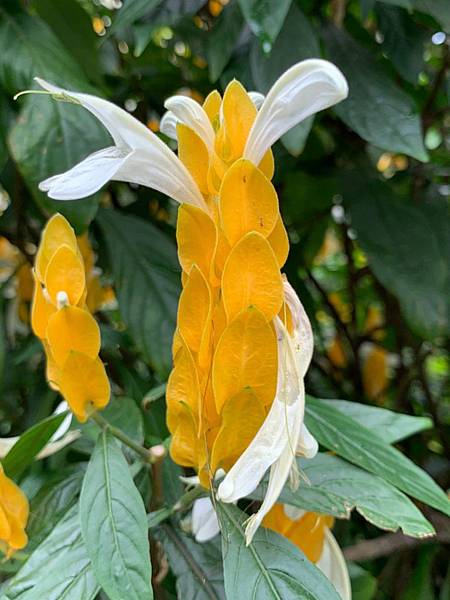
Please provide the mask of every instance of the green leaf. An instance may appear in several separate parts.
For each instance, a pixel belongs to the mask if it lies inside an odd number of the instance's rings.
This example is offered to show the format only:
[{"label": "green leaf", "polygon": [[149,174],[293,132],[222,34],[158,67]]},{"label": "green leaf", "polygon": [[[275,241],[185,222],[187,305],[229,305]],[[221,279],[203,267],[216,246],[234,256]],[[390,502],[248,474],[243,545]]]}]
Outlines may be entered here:
[{"label": "green leaf", "polygon": [[352,595],[352,600],[372,600],[377,590],[377,579],[370,572],[363,569],[355,563],[347,562],[351,581]]},{"label": "green leaf", "polygon": [[414,5],[415,9],[431,15],[443,28],[446,33],[450,33],[450,5],[447,0],[410,0]]},{"label": "green leaf", "polygon": [[429,475],[397,450],[384,442],[368,429],[364,427],[329,404],[308,396],[305,412],[305,421],[312,434],[322,445],[351,462],[379,476],[404,492],[450,516],[450,501]]},{"label": "green leaf", "polygon": [[314,176],[297,169],[294,173],[289,173],[285,179],[285,186],[283,190],[283,214],[287,216],[288,220],[299,227],[304,227],[308,228],[316,222],[318,217],[329,215],[333,204],[333,197],[339,189],[336,178],[325,175]]},{"label": "green leaf", "polygon": [[[87,227],[97,211],[99,194],[81,200],[64,202],[52,200],[38,190],[39,182],[50,176],[66,171],[92,152],[110,145],[110,137],[98,121],[80,106],[53,101],[50,97],[32,96],[18,101],[22,107],[20,115],[8,138],[11,153],[36,202],[47,217],[58,211],[65,215],[80,234]],[[33,76],[40,76],[54,83],[81,91],[86,89],[84,74],[53,33],[39,18],[21,14],[12,17],[0,8],[0,80],[11,95],[33,86]]]},{"label": "green leaf", "polygon": [[204,543],[198,543],[171,524],[163,524],[155,533],[156,537],[162,542],[164,549],[167,554],[170,566],[176,578],[177,595],[180,600],[225,600],[223,577],[222,557],[220,545],[220,540],[211,541]]},{"label": "green leaf", "polygon": [[385,442],[389,444],[395,443],[413,435],[419,432],[433,427],[433,423],[431,419],[427,417],[418,417],[399,413],[389,410],[377,407],[370,406],[352,401],[338,400],[322,400],[327,404],[335,408],[359,423],[369,429]]},{"label": "green leaf", "polygon": [[74,59],[75,59],[92,81],[98,82],[102,80],[97,50],[98,38],[93,29],[91,19],[88,14],[76,0],[59,0],[55,3],[51,0],[33,0],[32,5],[39,15],[49,26]]},{"label": "green leaf", "polygon": [[396,7],[377,4],[377,12],[379,19],[379,28],[384,37],[382,47],[402,77],[414,85],[417,84],[419,74],[424,65],[424,46],[426,42],[429,42],[430,34],[429,30],[423,30],[418,27],[405,10]]},{"label": "green leaf", "polygon": [[78,506],[73,506],[51,533],[33,553],[19,572],[7,583],[6,588],[2,591],[1,600],[94,600],[99,590],[99,586],[93,575],[86,549],[81,534],[79,522]]},{"label": "green leaf", "polygon": [[144,425],[141,411],[134,400],[124,396],[119,397],[114,397],[102,413],[102,416],[111,424],[118,427],[131,438],[138,443],[142,444],[144,440]]},{"label": "green leaf", "polygon": [[[294,64],[307,58],[320,56],[320,48],[314,31],[304,14],[293,4],[290,9],[281,31],[269,54],[264,52],[259,43],[255,42],[252,46],[250,60],[252,75],[258,90],[266,93],[281,74]],[[315,117],[310,117],[292,129],[282,137],[282,143],[292,155],[298,156],[303,149]]]},{"label": "green leaf", "polygon": [[109,34],[115,33],[119,29],[127,27],[138,20],[142,17],[149,14],[156,7],[161,3],[161,0],[127,0],[117,12],[112,25],[110,29]]},{"label": "green leaf", "polygon": [[275,41],[278,35],[289,10],[292,0],[279,0],[275,2],[268,0],[238,0],[244,16],[250,28],[259,39],[266,51],[270,50],[271,46]]},{"label": "green leaf", "polygon": [[230,59],[243,27],[244,23],[243,17],[238,2],[233,2],[224,7],[209,36],[207,51],[209,74],[210,79],[213,83],[219,78]]},{"label": "green leaf", "polygon": [[134,340],[145,356],[152,364],[162,379],[166,379],[171,367],[171,350],[172,338],[175,327],[177,304],[180,291],[180,282],[179,267],[174,244],[167,237],[151,224],[135,217],[127,216],[112,210],[102,210],[97,217],[105,239],[109,257],[109,262],[115,282],[115,286],[122,317],[129,327]]},{"label": "green leaf", "polygon": [[448,291],[450,284],[450,220],[448,207],[444,199],[436,198],[430,201],[412,205],[394,196],[387,186],[373,180],[360,181],[355,173],[349,180],[344,196],[345,204],[350,213],[352,226],[356,231],[359,243],[366,254],[372,270],[381,283],[398,298],[403,312],[413,330],[419,335],[431,338],[447,334],[450,322],[450,298]]},{"label": "green leaf", "polygon": [[30,504],[30,515],[27,527],[27,532],[30,539],[30,543],[33,547],[42,541],[75,503],[80,492],[84,474],[84,469],[76,465],[71,468],[67,468],[51,477],[47,483],[43,486],[32,500]]},{"label": "green leaf", "polygon": [[142,499],[134,484],[128,465],[115,440],[109,432],[102,432],[99,437],[85,476],[80,499],[80,519],[82,533],[96,578],[111,600],[132,600],[153,599],[151,586],[151,570],[147,532],[147,519]]},{"label": "green leaf", "polygon": [[60,414],[51,416],[39,422],[23,433],[14,445],[9,451],[2,462],[5,473],[12,478],[19,478],[20,476],[30,464],[36,456],[44,447],[61,424],[68,413],[66,412]]},{"label": "green leaf", "polygon": [[222,531],[222,549],[226,597],[230,599],[247,598],[286,600],[297,600],[302,597],[311,600],[339,600],[339,596],[330,582],[291,542],[273,531],[260,528],[249,546],[245,546],[244,523],[249,517],[234,506],[217,502],[216,507]]},{"label": "green leaf", "polygon": [[342,71],[347,79],[349,87],[349,97],[333,108],[344,123],[364,139],[378,147],[394,152],[404,153],[426,162],[428,157],[423,144],[420,117],[410,97],[389,78],[382,67],[375,61],[371,53],[360,45],[342,30],[330,26],[323,32],[328,56]]},{"label": "green leaf", "polygon": [[[401,529],[405,535],[421,538],[434,535],[434,529],[417,508],[405,495],[381,478],[352,465],[335,456],[320,453],[312,460],[298,460],[298,466],[310,485],[305,485],[302,481],[297,491],[292,491],[288,484],[283,490],[278,501],[301,508],[308,511],[328,514],[341,518],[348,518],[354,509],[368,521],[379,528],[392,531]],[[264,483],[252,497],[263,499],[266,489],[267,483]]]}]

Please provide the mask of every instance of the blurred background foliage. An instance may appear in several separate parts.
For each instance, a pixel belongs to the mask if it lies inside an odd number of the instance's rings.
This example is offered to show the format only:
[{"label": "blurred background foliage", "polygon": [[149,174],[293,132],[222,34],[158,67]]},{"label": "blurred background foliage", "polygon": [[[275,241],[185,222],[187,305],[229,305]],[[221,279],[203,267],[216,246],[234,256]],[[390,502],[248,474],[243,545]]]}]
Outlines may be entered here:
[{"label": "blurred background foliage", "polygon": [[[45,382],[43,353],[37,340],[30,334],[29,317],[32,283],[30,267],[44,222],[55,211],[63,212],[84,239],[91,311],[96,311],[102,327],[102,351],[116,396],[128,396],[127,404],[109,407],[109,417],[135,428],[133,407],[144,400],[144,422],[139,434],[150,445],[166,438],[163,392],[145,396],[148,391],[166,380],[171,364],[170,350],[180,284],[174,237],[176,205],[155,191],[114,182],[92,198],[64,203],[50,200],[36,188],[40,180],[69,168],[88,153],[108,145],[108,133],[81,107],[57,103],[39,95],[12,100],[17,91],[32,88],[35,75],[72,90],[93,92],[112,100],[158,132],[165,98],[179,92],[201,101],[214,86],[221,90],[235,76],[250,90],[265,92],[286,68],[305,57],[325,57],[338,65],[349,80],[350,96],[344,103],[297,126],[277,143],[275,181],[292,247],[285,271],[306,306],[314,327],[316,347],[306,390],[321,398],[343,398],[420,416],[433,416],[434,427],[400,443],[400,447],[447,489],[450,484],[450,362],[449,347],[450,297],[450,175],[449,53],[450,3],[446,0],[207,0],[2,0],[0,7],[0,371],[0,436],[16,435],[52,411],[57,399]],[[357,516],[336,529],[351,563],[355,599],[444,600],[450,598],[449,554],[450,526],[446,518],[425,507],[424,512],[440,532],[437,538],[422,544],[398,534],[383,534]],[[24,484],[30,496],[45,482],[46,473],[37,465]]]}]

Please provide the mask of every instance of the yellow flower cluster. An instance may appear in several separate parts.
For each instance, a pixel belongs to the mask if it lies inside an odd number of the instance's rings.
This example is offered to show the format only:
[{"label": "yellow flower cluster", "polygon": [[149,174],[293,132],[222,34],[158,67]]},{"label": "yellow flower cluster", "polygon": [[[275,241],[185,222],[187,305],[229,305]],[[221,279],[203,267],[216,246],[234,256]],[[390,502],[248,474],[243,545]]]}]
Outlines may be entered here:
[{"label": "yellow flower cluster", "polygon": [[181,123],[177,124],[178,154],[197,184],[209,209],[209,213],[190,204],[182,204],[179,209],[177,228],[178,255],[182,268],[183,290],[179,301],[177,328],[173,346],[174,366],[167,387],[168,425],[172,434],[171,455],[178,464],[197,469],[203,486],[208,486],[218,468],[229,470],[252,440],[266,417],[276,394],[278,362],[276,333],[272,321],[277,314],[289,327],[290,315],[283,299],[283,281],[280,271],[286,260],[289,249],[288,238],[280,216],[277,194],[270,180],[273,175],[273,157],[269,149],[258,167],[242,157],[248,135],[258,111],[241,83],[232,81],[222,97],[216,90],[208,96],[203,105],[216,134],[213,153],[192,129]]},{"label": "yellow flower cluster", "polygon": [[100,331],[97,323],[89,311],[86,302],[88,291],[85,264],[74,232],[67,220],[60,214],[56,214],[48,222],[42,234],[41,242],[36,257],[34,273],[35,285],[33,299],[31,321],[34,334],[42,340],[47,359],[47,378],[51,387],[60,391],[75,415],[82,422],[87,419],[89,410],[104,408],[109,401],[110,389],[104,366],[98,355],[100,348]]},{"label": "yellow flower cluster", "polygon": [[0,463],[0,549],[8,558],[17,550],[24,548],[28,541],[25,529],[28,520],[29,510],[29,506],[27,498],[20,488],[9,478],[5,474]]}]

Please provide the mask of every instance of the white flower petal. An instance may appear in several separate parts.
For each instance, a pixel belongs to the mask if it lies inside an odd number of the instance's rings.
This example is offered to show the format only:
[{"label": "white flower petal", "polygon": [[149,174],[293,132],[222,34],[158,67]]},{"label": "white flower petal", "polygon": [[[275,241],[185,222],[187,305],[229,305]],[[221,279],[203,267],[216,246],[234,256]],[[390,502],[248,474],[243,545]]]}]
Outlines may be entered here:
[{"label": "white flower petal", "polygon": [[[73,414],[69,411],[67,415],[61,424],[50,439],[51,442],[54,442],[58,440],[63,437],[65,433],[69,430],[72,420]],[[66,401],[61,401],[55,409],[53,414],[57,415],[69,410],[69,409],[68,405]]]},{"label": "white flower petal", "polygon": [[113,146],[92,154],[69,170],[64,173],[53,176],[43,181],[39,185],[39,189],[48,193],[49,197],[58,200],[69,200],[83,198],[95,193],[114,177],[126,160],[127,156],[125,151]]},{"label": "white flower petal", "polygon": [[352,596],[350,579],[345,559],[339,546],[332,533],[326,528],[325,535],[325,539],[322,554],[316,565],[332,583],[343,600],[351,600]]},{"label": "white flower petal", "polygon": [[[126,111],[103,99],[91,95],[67,91],[36,77],[39,85],[59,98],[80,104],[98,118],[107,129],[116,144],[116,155],[111,148],[93,154],[68,172],[43,181],[40,188],[50,193],[51,197],[58,199],[76,199],[87,196],[87,190],[97,190],[109,179],[138,183],[156,189],[180,202],[187,202],[207,210],[206,204],[193,178],[183,164],[161,139]],[[97,161],[103,151],[105,163],[99,165]],[[80,184],[75,180],[78,176],[82,177]],[[91,177],[93,184],[87,183]],[[124,162],[118,164],[120,157]],[[76,169],[82,165],[81,170]]]},{"label": "white flower petal", "polygon": [[81,432],[79,429],[70,431],[60,439],[58,441],[50,442],[37,454],[36,459],[43,459],[54,454],[58,452],[65,447],[70,444],[81,436]]},{"label": "white flower petal", "polygon": [[0,438],[0,459],[4,458],[17,441],[19,438],[19,436],[11,436],[13,437]]},{"label": "white flower petal", "polygon": [[306,513],[306,511],[298,507],[292,506],[293,505],[284,504],[283,507],[284,512],[287,517],[291,520],[296,521],[300,520]]},{"label": "white flower petal", "polygon": [[339,69],[329,62],[321,59],[308,59],[293,66],[289,69],[276,81],[267,95],[259,111],[248,137],[243,157],[258,165],[267,151],[282,135],[309,116],[333,105],[344,99],[348,93],[347,82]]},{"label": "white flower petal", "polygon": [[292,287],[286,277],[283,278],[284,298],[289,308],[293,319],[294,335],[294,344],[296,351],[297,361],[300,377],[304,377],[307,371],[313,355],[314,341],[311,324],[304,308],[294,289]]},{"label": "white flower petal", "polygon": [[161,119],[159,127],[161,132],[171,139],[177,140],[177,124],[179,120],[172,111],[166,111]]},{"label": "white flower petal", "polygon": [[214,148],[215,134],[211,123],[203,107],[197,102],[191,98],[185,96],[177,95],[169,98],[165,101],[164,105],[166,109],[172,112],[179,121],[193,130],[204,142],[209,152],[212,152]]},{"label": "white flower petal", "polygon": [[263,103],[265,98],[264,94],[261,93],[256,91],[251,91],[247,93],[257,109],[261,107]]},{"label": "white flower petal", "polygon": [[293,461],[298,438],[299,429],[298,420],[303,420],[304,400],[300,393],[300,387],[302,383],[297,376],[295,363],[290,345],[289,334],[278,317],[275,321],[278,339],[278,378],[277,393],[270,410],[264,422],[252,441],[227,474],[219,486],[217,495],[218,499],[224,502],[233,502],[251,493],[257,487],[265,473],[278,459],[283,456],[288,445]]},{"label": "white flower petal", "polygon": [[192,511],[192,531],[197,542],[205,542],[215,537],[220,532],[220,528],[217,516],[213,505],[209,497],[206,497],[195,500]]},{"label": "white flower petal", "polygon": [[302,423],[300,434],[296,450],[296,454],[299,456],[302,456],[308,459],[311,459],[315,457],[318,451],[318,442],[312,435],[309,431],[304,423]]}]

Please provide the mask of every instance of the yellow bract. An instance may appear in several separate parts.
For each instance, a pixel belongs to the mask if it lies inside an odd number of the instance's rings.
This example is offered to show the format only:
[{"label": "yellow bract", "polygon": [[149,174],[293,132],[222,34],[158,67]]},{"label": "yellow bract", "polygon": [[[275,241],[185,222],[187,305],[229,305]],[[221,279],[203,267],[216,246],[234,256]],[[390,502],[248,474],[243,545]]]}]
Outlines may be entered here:
[{"label": "yellow bract", "polygon": [[178,150],[180,160],[184,163],[188,170],[189,170],[203,195],[208,193],[208,184],[207,180],[208,170],[208,151],[204,143],[198,135],[188,127],[179,123],[177,126]]},{"label": "yellow bract", "polygon": [[205,278],[209,280],[212,267],[212,263],[217,241],[216,227],[213,221],[203,210],[188,204],[184,204],[179,208],[178,215],[177,233],[178,253],[179,259],[184,272],[189,274],[194,264],[201,270]]},{"label": "yellow bract", "polygon": [[28,544],[28,539],[25,530],[29,514],[29,506],[27,498],[20,488],[9,478],[5,474],[0,464],[0,549],[3,550],[8,558],[13,555],[15,551],[23,548]]},{"label": "yellow bract", "polygon": [[279,312],[283,299],[283,287],[278,265],[274,254],[268,242],[260,233],[250,232],[244,236],[241,240],[232,250],[225,265],[222,280],[222,290],[225,309],[229,321],[244,309],[251,305],[255,306],[263,313],[267,320],[271,319]]},{"label": "yellow bract", "polygon": [[80,422],[84,422],[88,418],[90,410],[94,409],[102,409],[108,404],[110,397],[110,385],[105,371],[104,366],[99,357],[93,359],[84,354],[77,352],[71,351],[65,362],[61,372],[59,386],[62,394],[68,403],[71,409]]},{"label": "yellow bract", "polygon": [[231,322],[223,332],[214,355],[212,378],[217,411],[220,413],[225,402],[246,388],[251,388],[264,405],[270,405],[275,396],[277,376],[277,344],[275,332],[262,313],[256,307],[249,307]]},{"label": "yellow bract", "polygon": [[187,281],[181,294],[178,309],[178,328],[182,336],[190,348],[195,352],[199,352],[206,326],[210,326],[211,296],[210,290],[207,282],[204,276],[198,267],[195,264],[192,268]]},{"label": "yellow bract", "polygon": [[[36,259],[35,287],[33,298],[31,321],[33,330],[43,343],[47,361],[46,374],[50,387],[61,392],[76,416],[82,421],[86,419],[88,410],[103,408],[108,403],[110,394],[109,383],[102,363],[98,357],[100,346],[100,333],[98,325],[86,305],[86,299],[89,305],[89,286],[100,286],[94,268],[94,254],[90,245],[87,235],[81,236],[79,248],[74,232],[65,218],[58,214],[51,218],[44,230]],[[101,302],[99,290],[93,302],[96,308]]]}]

